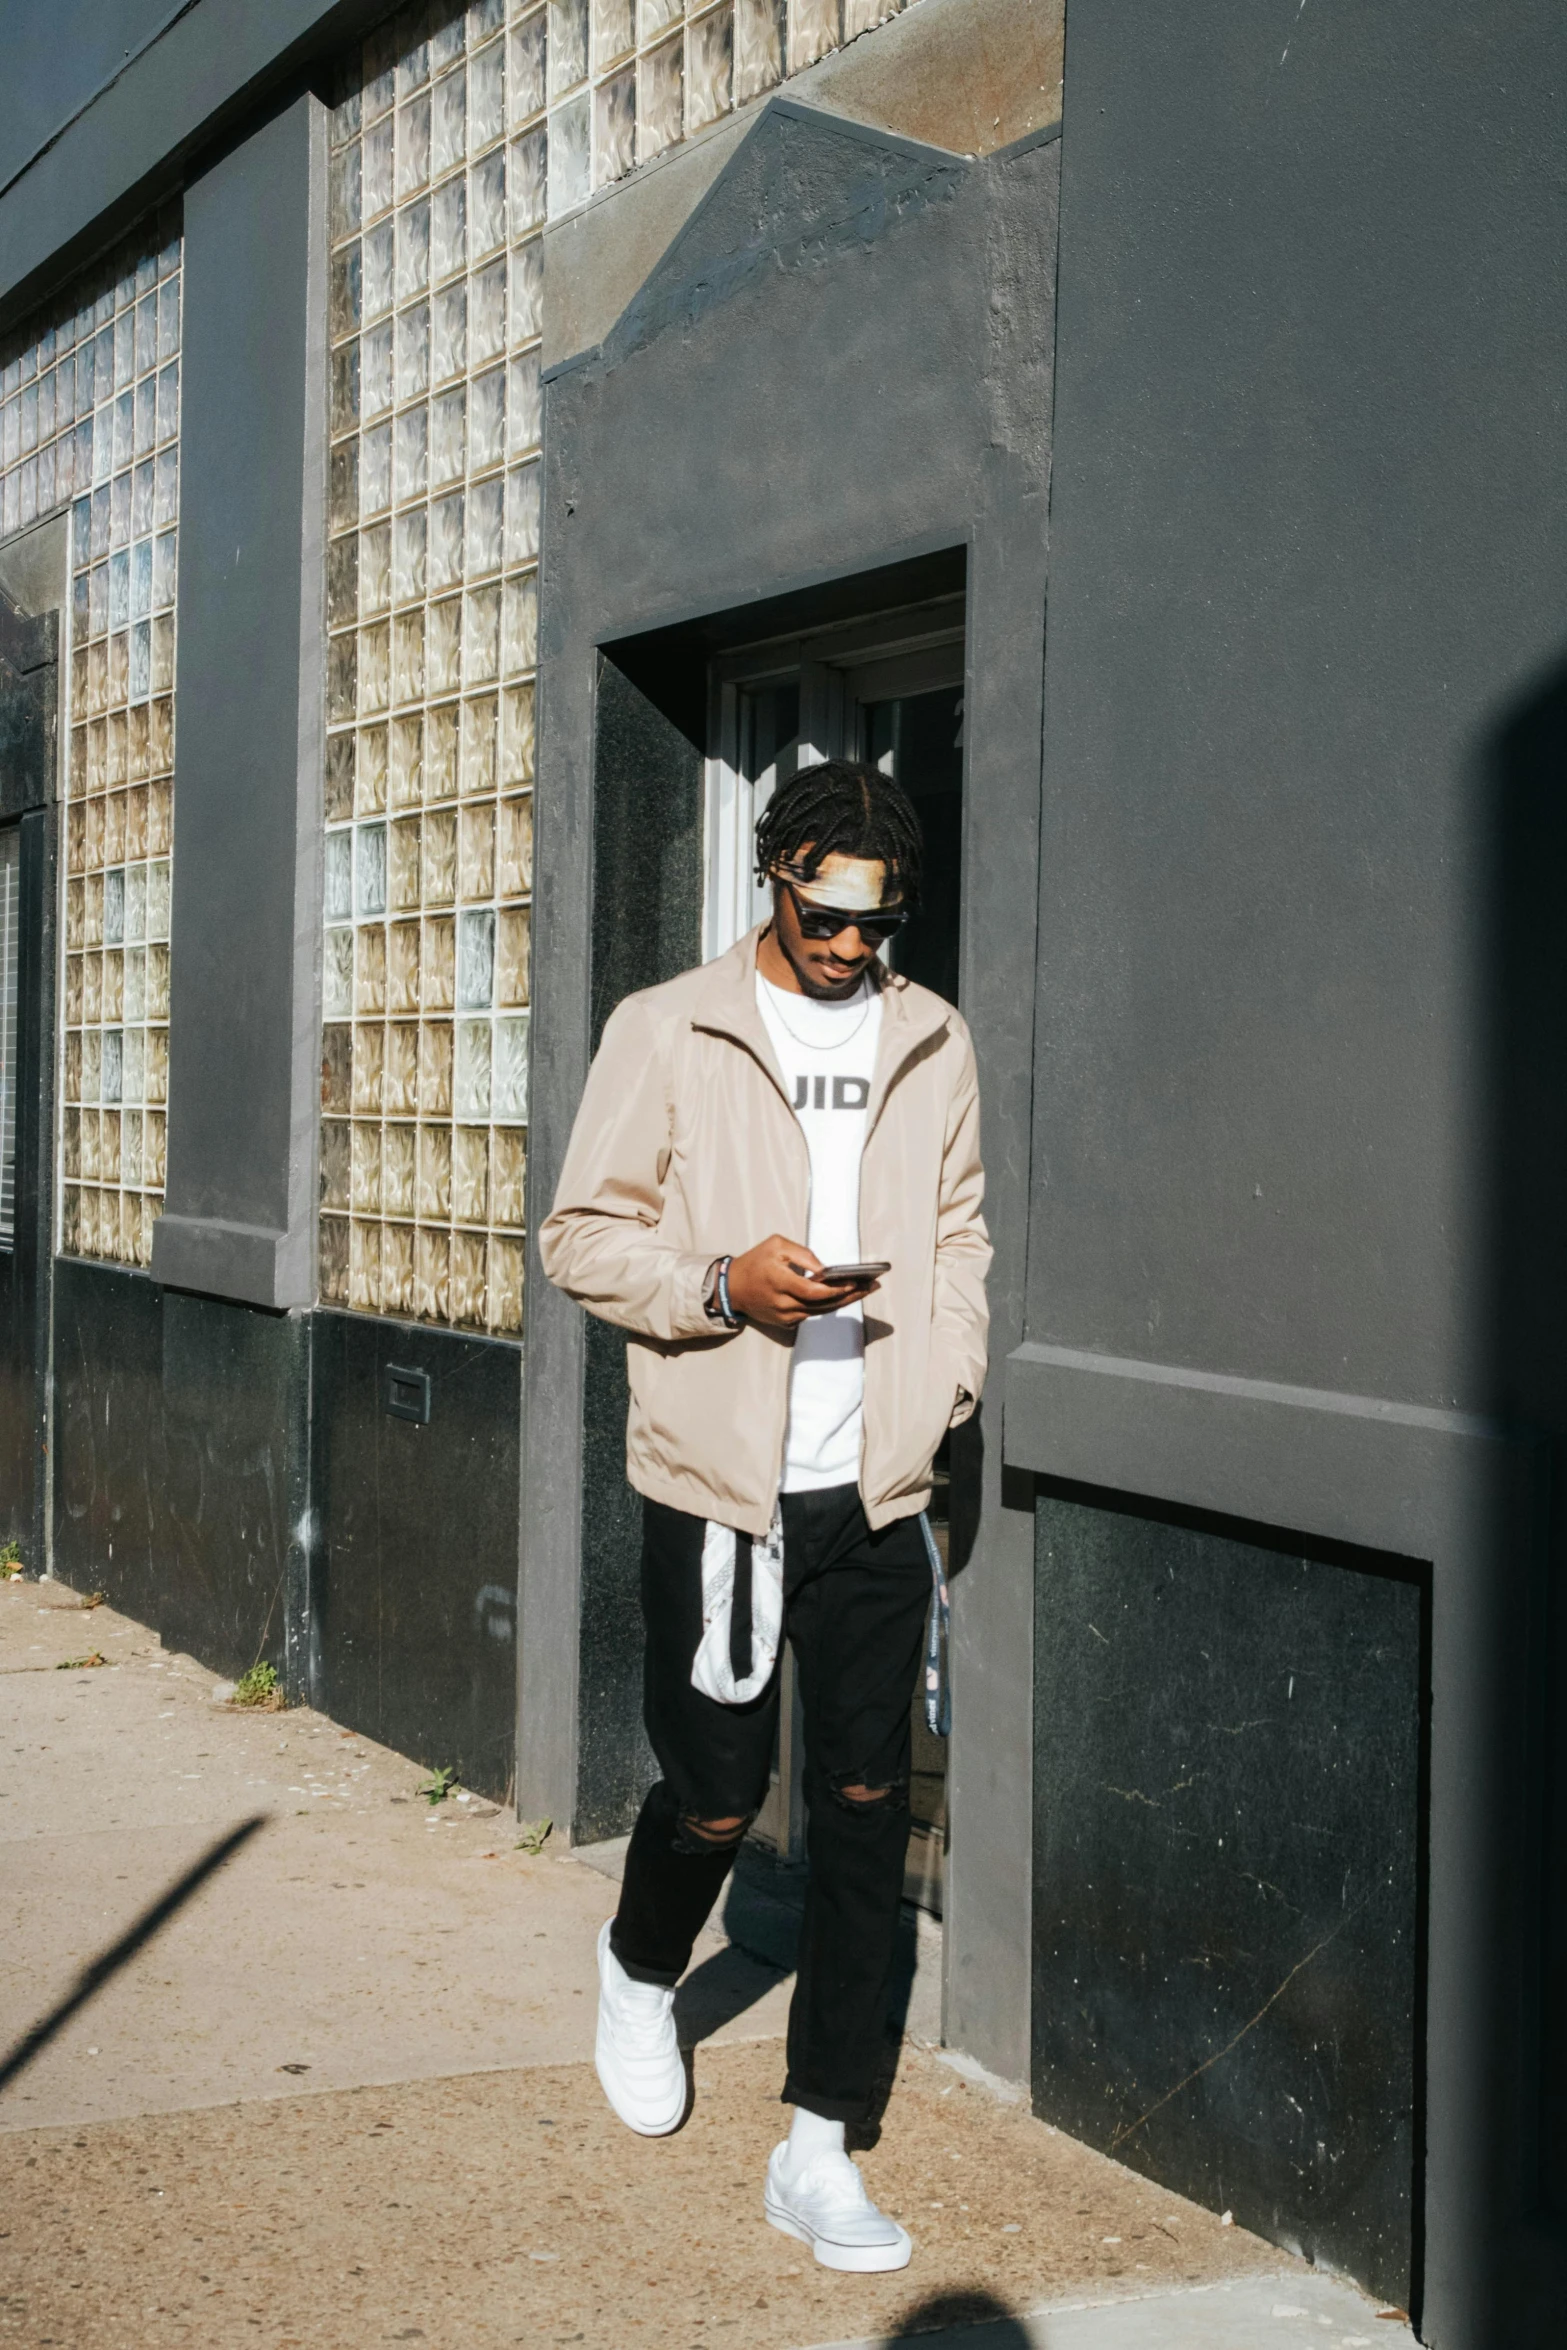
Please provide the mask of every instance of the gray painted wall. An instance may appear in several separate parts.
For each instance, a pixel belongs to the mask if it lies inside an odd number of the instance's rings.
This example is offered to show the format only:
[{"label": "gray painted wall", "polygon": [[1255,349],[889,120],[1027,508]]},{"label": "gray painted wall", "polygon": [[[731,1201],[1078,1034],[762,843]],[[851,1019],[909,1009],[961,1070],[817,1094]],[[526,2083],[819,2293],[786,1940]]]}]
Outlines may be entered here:
[{"label": "gray painted wall", "polygon": [[179,10],[176,0],[48,0],[48,5],[20,5],[14,0],[6,12],[5,35],[8,100],[0,109],[0,191],[4,191],[108,85]]},{"label": "gray painted wall", "polygon": [[[52,0],[10,0],[6,13],[7,76],[0,100],[0,153],[16,159],[0,177],[0,325],[8,322],[105,243],[119,227],[198,169],[218,146],[251,128],[267,106],[286,105],[308,82],[324,84],[334,57],[365,25],[386,12],[383,0],[179,0],[137,0],[133,9],[70,0],[67,21],[86,36],[80,51],[61,30],[62,9]],[[10,70],[14,38],[35,62],[50,54],[45,82]],[[117,74],[112,65],[127,48],[132,53]]]},{"label": "gray painted wall", "polygon": [[[1386,1547],[1434,1562],[1427,2338],[1462,2345],[1549,2339],[1564,2289],[1563,1895],[1542,1945],[1542,1868],[1563,1817],[1561,1525],[1542,1573],[1531,1429],[1557,1447],[1565,1430],[1562,1055],[1567,503],[1557,462],[1567,370],[1560,100],[1567,30],[1544,0],[1351,12],[1072,0],[1068,31],[1044,808],[1029,1338],[1009,1381],[1008,1457],[1083,1482]],[[1554,2070],[1540,2105],[1539,1985]]]},{"label": "gray painted wall", "polygon": [[[1041,143],[974,165],[780,100],[769,106],[602,347],[547,385],[545,522],[530,1229],[549,1202],[589,1056],[596,647],[659,626],[718,614],[735,642],[746,606],[942,546],[968,549],[969,678],[964,1003],[979,1045],[996,1269],[991,1291],[998,1364],[1019,1336],[1026,1203],[1056,148]],[[984,1421],[986,1516],[969,1566],[956,1582],[948,2035],[1015,2079],[1026,2072],[1032,1515],[1001,1508],[998,1394]],[[583,1320],[530,1264],[519,1794],[524,1809],[577,1818],[584,1723],[557,1661],[577,1637],[581,1583]]]},{"label": "gray painted wall", "polygon": [[1556,192],[1567,31],[1546,0],[1337,13],[1269,4],[1169,12],[1145,0],[1076,0],[1070,24],[1048,714],[1038,1131],[1048,1198],[1030,1266],[1031,1336],[1442,1407],[1483,1408],[1496,1398],[1483,1294],[1489,1151],[1485,1105],[1487,740],[1515,699],[1558,666],[1567,640],[1567,502],[1552,462],[1567,381],[1567,264]]},{"label": "gray painted wall", "polygon": [[153,1272],[166,1282],[280,1308],[314,1298],[314,1167],[319,1098],[319,997],[325,455],[324,109],[305,96],[193,184],[185,196],[185,270],[170,1092],[166,1209],[155,1230]]}]

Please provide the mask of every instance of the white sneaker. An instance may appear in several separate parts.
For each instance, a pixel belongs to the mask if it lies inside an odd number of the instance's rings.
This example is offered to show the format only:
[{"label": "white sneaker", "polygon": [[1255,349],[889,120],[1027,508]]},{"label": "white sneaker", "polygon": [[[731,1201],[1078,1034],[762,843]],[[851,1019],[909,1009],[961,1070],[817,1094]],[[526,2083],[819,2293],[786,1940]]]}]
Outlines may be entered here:
[{"label": "white sneaker", "polygon": [[857,2165],[843,2152],[816,2157],[798,2176],[787,2166],[787,2140],[775,2149],[768,2167],[764,2204],[766,2220],[781,2232],[812,2247],[816,2261],[829,2269],[858,2273],[893,2271],[907,2266],[913,2246],[909,2234],[871,2202]]},{"label": "white sneaker", "polygon": [[674,1990],[635,1981],[625,1973],[610,1947],[611,1922],[607,1920],[597,1941],[600,1983],[595,2056],[596,2071],[611,2106],[626,2125],[641,2135],[658,2136],[674,2131],[684,2117],[687,2101],[687,2078],[673,2019]]}]

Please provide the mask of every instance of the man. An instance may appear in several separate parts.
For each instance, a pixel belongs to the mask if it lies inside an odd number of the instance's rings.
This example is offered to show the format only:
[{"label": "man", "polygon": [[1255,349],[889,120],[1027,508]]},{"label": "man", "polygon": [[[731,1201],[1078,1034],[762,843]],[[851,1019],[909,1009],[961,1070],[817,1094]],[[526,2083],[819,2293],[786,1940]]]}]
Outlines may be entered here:
[{"label": "man", "polygon": [[673,1991],[768,1785],[778,1715],[780,1637],[792,1642],[804,1705],[809,1876],[787,2050],[791,2133],[768,2164],[765,2216],[836,2270],[899,2269],[912,2251],[907,2232],[873,2205],[845,2148],[845,2126],[865,2117],[875,2082],[905,1862],[911,1707],[932,1585],[924,1512],[941,1438],[972,1411],[985,1371],[987,1245],[973,1049],[955,1009],[877,960],[918,899],[921,842],[914,808],[876,769],[835,760],[804,770],[774,796],[757,829],[758,877],[773,887],[773,918],[713,963],[624,1000],[606,1024],[540,1244],[545,1273],[579,1303],[628,1331],[628,1478],[644,1498],[645,1721],[662,1776],[646,1798],[629,1846],[619,1910],[600,1938],[599,2076],[614,2109],[636,2131],[663,2135],[684,2119],[687,2086],[672,2019]]}]

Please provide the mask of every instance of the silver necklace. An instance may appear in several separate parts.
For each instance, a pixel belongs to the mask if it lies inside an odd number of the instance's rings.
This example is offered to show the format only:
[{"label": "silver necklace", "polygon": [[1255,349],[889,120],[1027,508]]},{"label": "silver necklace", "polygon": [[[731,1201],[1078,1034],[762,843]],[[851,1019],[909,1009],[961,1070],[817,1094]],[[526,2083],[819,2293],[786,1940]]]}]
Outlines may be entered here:
[{"label": "silver necklace", "polygon": [[799,1034],[784,1015],[777,999],[783,991],[773,988],[773,1009],[787,1033],[793,1040],[809,1051],[830,1052],[842,1049],[858,1035],[868,1019],[873,999],[868,990],[860,1018],[849,1032],[831,1044],[821,1044]]}]

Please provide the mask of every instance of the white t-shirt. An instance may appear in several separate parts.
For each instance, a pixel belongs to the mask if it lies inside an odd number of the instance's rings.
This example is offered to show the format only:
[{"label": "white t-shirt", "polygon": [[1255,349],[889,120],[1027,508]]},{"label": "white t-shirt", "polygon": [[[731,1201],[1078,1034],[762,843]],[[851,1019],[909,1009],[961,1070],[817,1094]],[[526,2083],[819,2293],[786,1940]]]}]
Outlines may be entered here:
[{"label": "white t-shirt", "polygon": [[[881,992],[866,983],[846,1002],[824,1002],[777,988],[757,973],[757,1003],[809,1148],[811,1181],[806,1243],[824,1265],[859,1261],[859,1193],[861,1160],[882,1014]],[[857,1301],[799,1324],[794,1342],[781,1490],[795,1491],[858,1484],[861,1462],[864,1333],[862,1305]]]}]

